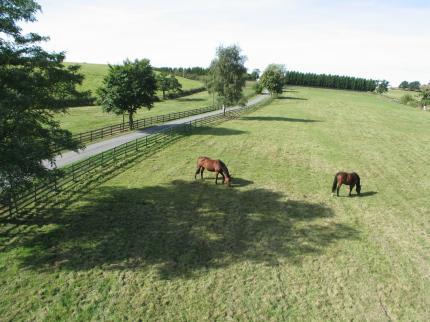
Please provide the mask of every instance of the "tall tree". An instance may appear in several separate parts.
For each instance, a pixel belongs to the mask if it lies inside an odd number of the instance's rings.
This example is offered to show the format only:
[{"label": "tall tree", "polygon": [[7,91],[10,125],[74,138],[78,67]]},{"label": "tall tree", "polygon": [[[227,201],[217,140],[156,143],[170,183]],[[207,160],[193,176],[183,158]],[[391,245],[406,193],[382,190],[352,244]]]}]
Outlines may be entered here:
[{"label": "tall tree", "polygon": [[70,132],[61,129],[59,123],[55,121],[53,117],[54,113],[64,111],[70,98],[81,96],[75,86],[82,82],[83,76],[78,74],[78,66],[65,67],[62,63],[65,57],[64,53],[54,53],[45,51],[40,44],[49,39],[34,33],[24,35],[20,26],[22,22],[35,22],[35,15],[41,8],[34,0],[2,0],[0,4],[0,196],[3,200],[10,200],[11,196],[23,189],[35,179],[49,176],[54,173],[43,166],[43,159],[54,164],[54,158],[58,150],[69,149],[75,150],[79,147],[77,142],[73,140]]},{"label": "tall tree", "polygon": [[170,79],[169,79],[167,74],[163,72],[162,72],[156,76],[157,84],[158,88],[162,91],[162,95],[163,99],[166,99],[166,92],[169,91],[170,85]]},{"label": "tall tree", "polygon": [[209,79],[211,80],[208,84],[210,93],[216,93],[218,101],[224,108],[227,106],[232,106],[236,104],[244,102],[243,91],[246,81],[246,72],[247,70],[244,64],[247,58],[241,54],[241,49],[235,45],[231,46],[225,47],[221,46],[217,48],[216,56],[211,63]]},{"label": "tall tree", "polygon": [[420,82],[418,81],[412,81],[414,82],[410,82],[409,85],[409,89],[415,91],[419,91],[421,86]]},{"label": "tall tree", "polygon": [[426,110],[428,105],[430,105],[430,85],[425,85],[421,87],[420,96],[420,102],[423,107],[424,110]]},{"label": "tall tree", "polygon": [[380,80],[382,81],[378,81],[377,85],[376,90],[377,93],[381,94],[388,91],[388,88],[389,82],[385,80]]},{"label": "tall tree", "polygon": [[140,108],[145,107],[150,110],[153,106],[153,104],[157,99],[156,95],[157,85],[157,81],[152,67],[148,59],[134,60],[134,62],[125,59],[123,65],[109,65],[109,70],[108,75],[104,78],[102,87],[98,91],[102,108],[107,112],[113,112],[120,115],[128,112],[129,120],[129,126],[131,130],[134,127],[133,116]]},{"label": "tall tree", "polygon": [[405,89],[409,89],[409,83],[406,81],[402,81],[399,86],[399,88],[407,90]]},{"label": "tall tree", "polygon": [[168,87],[169,94],[173,93],[173,94],[182,92],[182,85],[178,80],[173,74],[171,74],[168,80],[169,80],[169,89]]},{"label": "tall tree", "polygon": [[260,78],[260,82],[263,88],[265,88],[273,95],[281,94],[283,90],[285,83],[285,78],[286,74],[284,66],[279,64],[270,64],[265,70]]}]

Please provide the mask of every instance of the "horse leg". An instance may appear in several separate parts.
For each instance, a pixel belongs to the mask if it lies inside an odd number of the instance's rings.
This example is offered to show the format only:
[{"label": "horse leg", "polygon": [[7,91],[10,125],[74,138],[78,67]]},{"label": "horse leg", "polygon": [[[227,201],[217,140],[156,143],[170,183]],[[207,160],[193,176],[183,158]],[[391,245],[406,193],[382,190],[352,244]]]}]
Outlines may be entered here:
[{"label": "horse leg", "polygon": [[195,173],[195,180],[197,175],[197,174],[201,173],[200,172],[201,167],[197,167],[197,169]]},{"label": "horse leg", "polygon": [[342,181],[341,183],[338,183],[337,190],[337,196],[339,196],[339,191],[342,185]]},{"label": "horse leg", "polygon": [[353,190],[354,185],[350,185],[349,197],[350,195],[351,197],[352,188]]},{"label": "horse leg", "polygon": [[205,169],[204,167],[201,167],[201,173],[200,171],[201,176],[201,180],[203,180],[203,173]]},{"label": "horse leg", "polygon": [[219,172],[216,172],[216,178],[215,183],[217,186],[217,183]]},{"label": "horse leg", "polygon": [[221,171],[222,179],[222,184],[226,183],[225,182],[225,176]]}]

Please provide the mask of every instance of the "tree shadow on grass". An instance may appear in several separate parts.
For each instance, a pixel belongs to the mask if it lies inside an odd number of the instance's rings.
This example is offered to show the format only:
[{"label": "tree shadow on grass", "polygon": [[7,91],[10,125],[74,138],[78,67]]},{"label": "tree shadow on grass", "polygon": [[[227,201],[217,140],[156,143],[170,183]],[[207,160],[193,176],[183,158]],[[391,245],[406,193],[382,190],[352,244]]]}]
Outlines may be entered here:
[{"label": "tree shadow on grass", "polygon": [[192,102],[205,101],[205,99],[201,98],[178,98],[175,100],[182,102]]},{"label": "tree shadow on grass", "polygon": [[248,120],[267,121],[278,121],[293,122],[308,123],[321,122],[320,120],[306,119],[295,118],[281,117],[261,116],[246,116],[239,119],[244,120]]},{"label": "tree shadow on grass", "polygon": [[[170,184],[136,189],[127,189],[115,187],[102,187],[83,199],[79,207],[65,211],[51,211],[34,219],[41,228],[23,237],[20,247],[26,247],[21,264],[24,269],[86,271],[97,267],[106,270],[139,269],[155,268],[161,279],[180,278],[192,278],[210,269],[222,268],[243,261],[252,261],[276,266],[280,261],[299,263],[304,256],[322,253],[325,248],[341,239],[358,239],[358,232],[350,226],[327,220],[334,215],[331,209],[322,204],[288,200],[283,194],[266,189],[242,190],[204,183],[198,184],[177,180]],[[28,225],[36,224],[29,219]]]},{"label": "tree shadow on grass", "polygon": [[278,96],[277,99],[283,100],[287,99],[285,100],[309,100],[306,98],[295,97],[287,96]]},{"label": "tree shadow on grass", "polygon": [[199,135],[218,136],[239,135],[245,134],[249,132],[246,131],[238,130],[230,128],[218,127],[202,126],[195,129],[192,134],[195,135]]}]

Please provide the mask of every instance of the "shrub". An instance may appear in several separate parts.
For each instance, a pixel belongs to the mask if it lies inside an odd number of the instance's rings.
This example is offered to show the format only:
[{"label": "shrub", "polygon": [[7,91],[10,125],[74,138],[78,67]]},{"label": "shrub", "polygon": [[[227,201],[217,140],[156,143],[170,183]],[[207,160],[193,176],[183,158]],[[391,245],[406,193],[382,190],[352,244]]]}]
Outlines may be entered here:
[{"label": "shrub", "polygon": [[404,94],[400,99],[400,101],[402,104],[416,107],[418,103],[411,94]]},{"label": "shrub", "polygon": [[261,94],[263,90],[263,89],[262,85],[258,82],[256,82],[253,86],[253,90],[254,90],[256,94]]}]

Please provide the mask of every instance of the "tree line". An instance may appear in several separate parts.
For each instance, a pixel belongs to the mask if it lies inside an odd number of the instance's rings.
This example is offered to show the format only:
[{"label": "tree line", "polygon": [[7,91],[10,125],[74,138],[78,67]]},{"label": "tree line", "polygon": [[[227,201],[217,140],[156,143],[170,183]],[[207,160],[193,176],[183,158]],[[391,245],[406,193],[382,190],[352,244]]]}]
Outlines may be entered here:
[{"label": "tree line", "polygon": [[421,87],[421,83],[418,81],[414,81],[410,82],[406,81],[402,81],[399,86],[400,89],[415,91],[420,91]]},{"label": "tree line", "polygon": [[287,71],[285,78],[285,83],[291,85],[307,86],[316,87],[339,89],[343,89],[361,91],[374,91],[377,87],[378,83],[376,80],[345,76],[326,74],[304,73],[296,71]]}]

